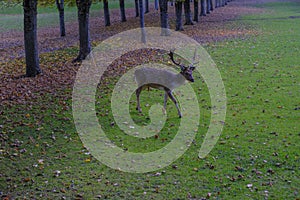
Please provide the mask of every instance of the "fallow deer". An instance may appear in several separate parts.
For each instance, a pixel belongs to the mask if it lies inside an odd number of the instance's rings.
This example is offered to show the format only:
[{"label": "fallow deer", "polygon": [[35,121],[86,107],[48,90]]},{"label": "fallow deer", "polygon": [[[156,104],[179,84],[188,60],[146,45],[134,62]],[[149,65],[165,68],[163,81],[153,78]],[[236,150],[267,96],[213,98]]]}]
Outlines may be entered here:
[{"label": "fallow deer", "polygon": [[173,101],[177,109],[179,117],[180,119],[182,116],[178,104],[175,98],[172,93],[174,89],[182,85],[186,80],[194,83],[194,79],[192,73],[195,68],[194,63],[196,55],[196,51],[195,49],[194,59],[192,64],[187,67],[179,63],[174,60],[174,51],[170,51],[168,55],[173,63],[177,66],[179,66],[181,71],[177,74],[169,70],[146,67],[140,68],[135,71],[135,79],[139,87],[136,89],[137,105],[136,109],[141,113],[140,102],[140,94],[144,89],[149,88],[154,88],[165,91],[164,100],[164,111],[166,111],[166,106],[168,97]]}]

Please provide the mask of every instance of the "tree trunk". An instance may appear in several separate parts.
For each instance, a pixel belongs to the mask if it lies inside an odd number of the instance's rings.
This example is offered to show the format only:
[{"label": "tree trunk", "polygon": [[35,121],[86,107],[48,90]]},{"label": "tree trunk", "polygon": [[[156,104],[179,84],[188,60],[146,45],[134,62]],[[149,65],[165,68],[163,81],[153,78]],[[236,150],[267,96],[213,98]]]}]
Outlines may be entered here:
[{"label": "tree trunk", "polygon": [[135,5],[136,17],[139,17],[139,5],[138,0],[135,0]]},{"label": "tree trunk", "polygon": [[79,62],[85,59],[87,56],[91,51],[90,37],[89,28],[89,12],[92,1],[93,0],[76,0],[78,11],[79,32],[80,47],[79,54],[75,60],[72,62]]},{"label": "tree trunk", "polygon": [[199,16],[198,18],[199,14],[199,0],[194,0],[194,21],[199,22]]},{"label": "tree trunk", "polygon": [[140,19],[141,35],[141,41],[144,43],[146,43],[146,35],[145,31],[144,16],[144,9],[143,0],[139,0],[139,5]]},{"label": "tree trunk", "polygon": [[210,0],[206,0],[206,13],[209,14],[210,14]]},{"label": "tree trunk", "polygon": [[190,6],[190,0],[185,0],[184,3],[185,20],[185,25],[193,25],[192,18],[192,16]]},{"label": "tree trunk", "polygon": [[155,0],[154,3],[155,9],[158,10],[159,8],[159,4],[158,0]]},{"label": "tree trunk", "polygon": [[64,14],[64,0],[56,0],[56,5],[59,12],[60,29],[60,34],[62,37],[66,35],[65,30]]},{"label": "tree trunk", "polygon": [[178,31],[182,31],[184,30],[182,24],[182,6],[183,2],[182,1],[178,1],[178,3],[176,0],[175,5],[176,21],[176,29],[174,30]]},{"label": "tree trunk", "polygon": [[39,66],[38,48],[37,35],[37,0],[24,0],[23,2],[24,14],[24,42],[25,48],[26,70],[26,76],[29,77],[34,77],[42,72]]},{"label": "tree trunk", "polygon": [[201,9],[200,16],[206,16],[205,7],[205,0],[201,0]]},{"label": "tree trunk", "polygon": [[121,22],[126,22],[127,20],[126,19],[125,8],[125,4],[124,0],[119,0],[120,8],[121,18]]},{"label": "tree trunk", "polygon": [[149,13],[149,0],[145,0],[145,13]]},{"label": "tree trunk", "polygon": [[[170,5],[173,6],[174,6],[174,0],[170,0]],[[177,0],[175,0],[175,1],[176,1]]]},{"label": "tree trunk", "polygon": [[104,12],[105,26],[110,26],[111,25],[110,21],[110,17],[109,10],[108,0],[103,0]]},{"label": "tree trunk", "polygon": [[168,0],[159,0],[160,8],[160,18],[162,31],[161,29],[161,35],[166,36],[170,35],[170,33],[168,29],[169,29],[168,18]]}]

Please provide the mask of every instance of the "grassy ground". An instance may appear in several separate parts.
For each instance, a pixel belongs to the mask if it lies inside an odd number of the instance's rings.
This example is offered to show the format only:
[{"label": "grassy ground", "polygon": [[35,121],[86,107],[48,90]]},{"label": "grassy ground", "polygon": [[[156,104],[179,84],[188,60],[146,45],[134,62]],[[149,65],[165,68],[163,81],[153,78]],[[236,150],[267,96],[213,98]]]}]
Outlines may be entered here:
[{"label": "grassy ground", "polygon": [[[200,79],[200,74],[196,75],[197,79],[193,86],[200,96],[201,124],[194,143],[184,155],[170,166],[156,172],[141,174],[131,174],[110,169],[93,158],[83,146],[76,132],[72,119],[71,102],[70,98],[71,88],[54,96],[46,95],[34,105],[1,107],[0,125],[1,139],[0,193],[14,198],[41,199],[93,199],[97,198],[118,199],[195,199],[207,198],[214,199],[299,199],[300,171],[299,142],[300,133],[299,122],[300,96],[299,92],[300,68],[300,20],[300,3],[270,3],[259,5],[268,11],[263,14],[244,17],[235,23],[250,24],[262,33],[258,36],[207,44],[206,48],[218,66],[225,84],[228,100],[228,108],[225,128],[218,143],[206,158],[198,159],[197,154],[209,122],[210,104],[207,89]],[[112,126],[113,119],[110,109],[104,105],[108,105],[115,78],[108,79],[109,84],[104,85],[98,92],[97,109],[100,124],[104,127],[109,137],[118,144],[131,151],[146,152],[161,148],[173,138],[179,123],[173,103],[169,102],[167,110],[169,117],[163,131],[158,136],[145,140],[132,138],[124,135],[116,126]],[[141,102],[150,104],[162,101],[161,91],[142,92]],[[148,123],[147,115],[140,115],[134,110],[135,98],[132,97],[131,109],[133,119],[139,123]],[[147,107],[143,106],[143,113],[147,113]]]},{"label": "grassy ground", "polygon": [[[23,30],[23,9],[22,4],[17,4],[11,7],[1,7],[0,3],[0,14],[1,18],[0,25],[0,31],[7,31],[12,29],[15,30]],[[38,8],[38,26],[39,28],[43,27],[56,26],[59,24],[59,18],[58,11],[55,4],[53,2],[53,6],[44,7],[40,6]],[[73,22],[77,17],[77,10],[76,6],[65,6],[65,22]],[[91,17],[96,16],[103,16],[103,3],[101,2],[92,4],[90,13]],[[110,9],[115,9],[119,8],[119,1],[110,1],[109,6]],[[124,3],[126,8],[130,8],[134,7],[134,1]]]}]

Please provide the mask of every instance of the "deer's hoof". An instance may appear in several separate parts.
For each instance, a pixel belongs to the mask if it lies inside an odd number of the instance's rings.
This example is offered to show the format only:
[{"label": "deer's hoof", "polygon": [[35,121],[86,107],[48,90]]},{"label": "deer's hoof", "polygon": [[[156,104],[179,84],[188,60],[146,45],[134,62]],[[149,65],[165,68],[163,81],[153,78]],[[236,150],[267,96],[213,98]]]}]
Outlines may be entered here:
[{"label": "deer's hoof", "polygon": [[136,107],[136,109],[140,114],[142,112],[140,108]]}]

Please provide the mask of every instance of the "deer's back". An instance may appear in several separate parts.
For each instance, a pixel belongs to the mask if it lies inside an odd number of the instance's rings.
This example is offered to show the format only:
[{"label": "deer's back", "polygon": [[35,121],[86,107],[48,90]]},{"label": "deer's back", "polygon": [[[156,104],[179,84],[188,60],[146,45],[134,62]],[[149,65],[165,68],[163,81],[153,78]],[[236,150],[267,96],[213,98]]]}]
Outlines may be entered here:
[{"label": "deer's back", "polygon": [[145,68],[140,68],[135,71],[135,79],[139,87],[149,85],[147,86],[157,88],[159,89],[163,89],[160,87],[165,87],[171,89],[171,90],[174,89],[174,81],[177,81],[177,74],[169,70],[163,69],[152,68],[144,67]]}]

